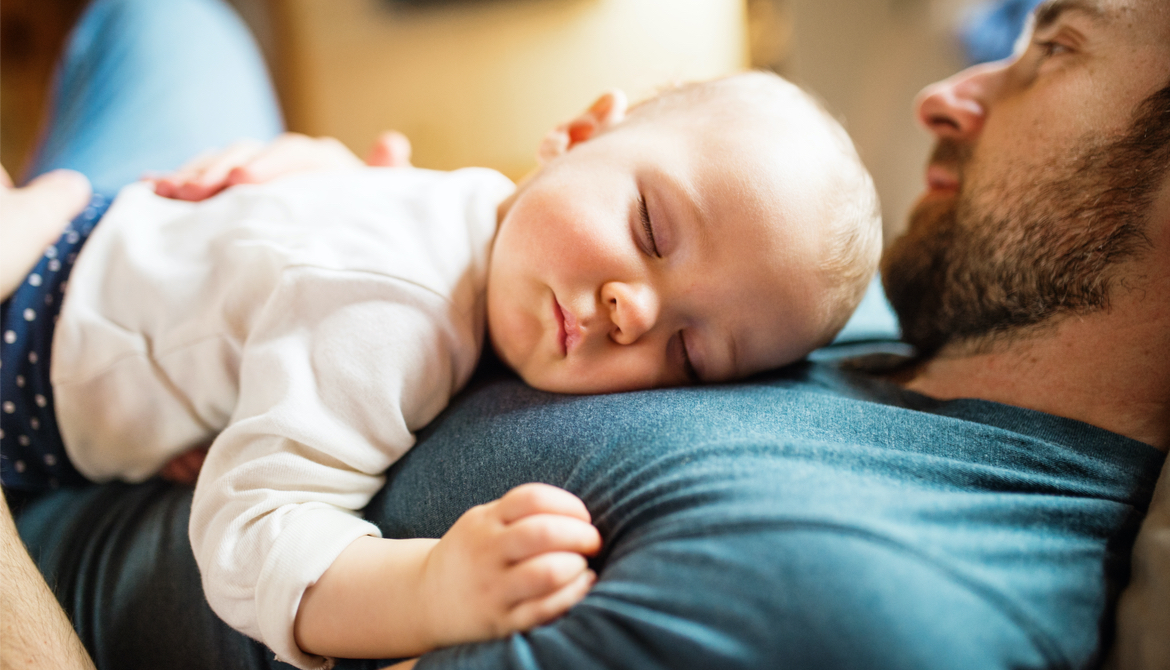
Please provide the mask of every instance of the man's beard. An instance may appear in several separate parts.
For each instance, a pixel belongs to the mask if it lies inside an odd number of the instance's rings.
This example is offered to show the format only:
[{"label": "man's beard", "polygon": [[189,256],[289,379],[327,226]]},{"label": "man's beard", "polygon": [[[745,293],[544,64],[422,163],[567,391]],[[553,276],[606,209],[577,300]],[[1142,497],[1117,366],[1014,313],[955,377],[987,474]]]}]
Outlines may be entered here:
[{"label": "man's beard", "polygon": [[[1108,309],[1125,263],[1151,248],[1146,232],[1148,213],[1170,165],[1170,85],[1145,100],[1136,110],[1134,122],[1124,136],[1109,141],[1085,140],[1047,175],[1010,175],[999,184],[941,200],[924,200],[912,214],[908,232],[891,246],[883,257],[882,270],[887,294],[901,321],[904,339],[928,356],[945,346],[961,344],[970,350],[983,350],[997,342],[1014,339],[1066,315],[1085,314]],[[955,164],[961,172],[970,159],[970,147],[942,139],[931,161]]]}]

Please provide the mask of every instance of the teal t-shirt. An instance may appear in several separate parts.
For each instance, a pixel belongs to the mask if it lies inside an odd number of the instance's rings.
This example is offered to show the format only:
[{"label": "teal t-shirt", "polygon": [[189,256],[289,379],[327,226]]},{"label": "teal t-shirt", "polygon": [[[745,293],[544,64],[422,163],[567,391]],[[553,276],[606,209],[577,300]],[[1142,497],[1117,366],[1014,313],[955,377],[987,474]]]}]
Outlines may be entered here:
[{"label": "teal t-shirt", "polygon": [[550,397],[512,381],[497,381],[471,394],[427,432],[371,507],[389,535],[438,535],[468,506],[488,500],[525,481],[542,479],[582,496],[605,539],[597,585],[580,605],[551,625],[506,640],[443,650],[426,657],[421,668],[1079,668],[1092,664],[1109,631],[1116,594],[1128,579],[1129,550],[1164,457],[1148,445],[1074,421],[982,400],[936,401],[869,376],[841,371],[829,364],[803,364],[758,383],[585,398]]}]

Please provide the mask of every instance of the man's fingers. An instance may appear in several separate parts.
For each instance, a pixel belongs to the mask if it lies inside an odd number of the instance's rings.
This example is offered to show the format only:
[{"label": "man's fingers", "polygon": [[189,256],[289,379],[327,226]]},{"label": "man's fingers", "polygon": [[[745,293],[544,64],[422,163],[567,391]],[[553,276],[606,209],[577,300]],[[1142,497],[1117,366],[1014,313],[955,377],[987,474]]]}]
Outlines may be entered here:
[{"label": "man's fingers", "polygon": [[555,551],[573,552],[589,556],[596,554],[601,546],[601,537],[596,528],[590,524],[577,518],[556,514],[537,514],[524,517],[507,526],[500,539],[505,561],[511,563],[522,561],[538,554]]},{"label": "man's fingers", "polygon": [[588,523],[592,520],[583,502],[576,496],[564,490],[547,484],[537,483],[528,483],[512,489],[496,502],[498,516],[505,524],[509,524],[523,517],[534,514],[558,514],[579,519]]},{"label": "man's fingers", "polygon": [[408,138],[400,132],[394,131],[385,131],[376,139],[366,158],[366,164],[375,167],[411,167],[412,146]]},{"label": "man's fingers", "polygon": [[0,185],[4,188],[13,188],[13,183],[7,170],[0,164]]},{"label": "man's fingers", "polygon": [[510,614],[511,623],[515,630],[528,630],[548,622],[562,615],[585,597],[596,581],[596,574],[591,570],[585,570],[553,593],[548,595],[527,600],[514,607]]}]

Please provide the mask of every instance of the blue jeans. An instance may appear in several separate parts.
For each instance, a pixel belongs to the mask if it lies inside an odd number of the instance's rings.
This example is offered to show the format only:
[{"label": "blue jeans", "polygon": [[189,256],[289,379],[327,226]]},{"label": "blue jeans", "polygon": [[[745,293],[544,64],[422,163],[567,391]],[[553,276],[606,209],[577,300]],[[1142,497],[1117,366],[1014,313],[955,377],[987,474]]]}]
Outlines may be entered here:
[{"label": "blue jeans", "polygon": [[95,0],[84,12],[68,40],[55,77],[48,129],[31,165],[29,177],[57,168],[71,168],[88,176],[96,192],[111,195],[146,172],[172,171],[202,151],[225,146],[240,138],[270,139],[280,133],[283,126],[276,98],[262,58],[248,30],[223,0]]}]

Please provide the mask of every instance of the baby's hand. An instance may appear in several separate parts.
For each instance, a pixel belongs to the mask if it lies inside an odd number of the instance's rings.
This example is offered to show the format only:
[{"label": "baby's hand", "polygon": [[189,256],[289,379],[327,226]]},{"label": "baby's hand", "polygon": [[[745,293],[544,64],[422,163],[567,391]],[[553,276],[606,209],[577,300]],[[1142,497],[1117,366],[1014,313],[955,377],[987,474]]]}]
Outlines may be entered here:
[{"label": "baby's hand", "polygon": [[546,484],[527,484],[515,488],[500,499],[467,511],[431,550],[424,566],[421,587],[422,604],[437,646],[496,638],[531,628],[558,617],[583,598],[597,578],[584,557],[595,555],[602,545],[599,533],[590,523],[590,515],[579,498],[561,489]]},{"label": "baby's hand", "polygon": [[[181,200],[198,201],[208,198],[232,185],[265,183],[282,176],[296,173],[356,167],[363,165],[362,161],[339,141],[330,137],[314,138],[295,133],[286,133],[266,145],[254,140],[241,141],[221,151],[208,152],[197,157],[172,174],[151,178],[157,195]],[[410,165],[411,150],[409,140],[400,133],[389,131],[380,136],[371,149],[365,164],[377,167],[404,167]]]}]

